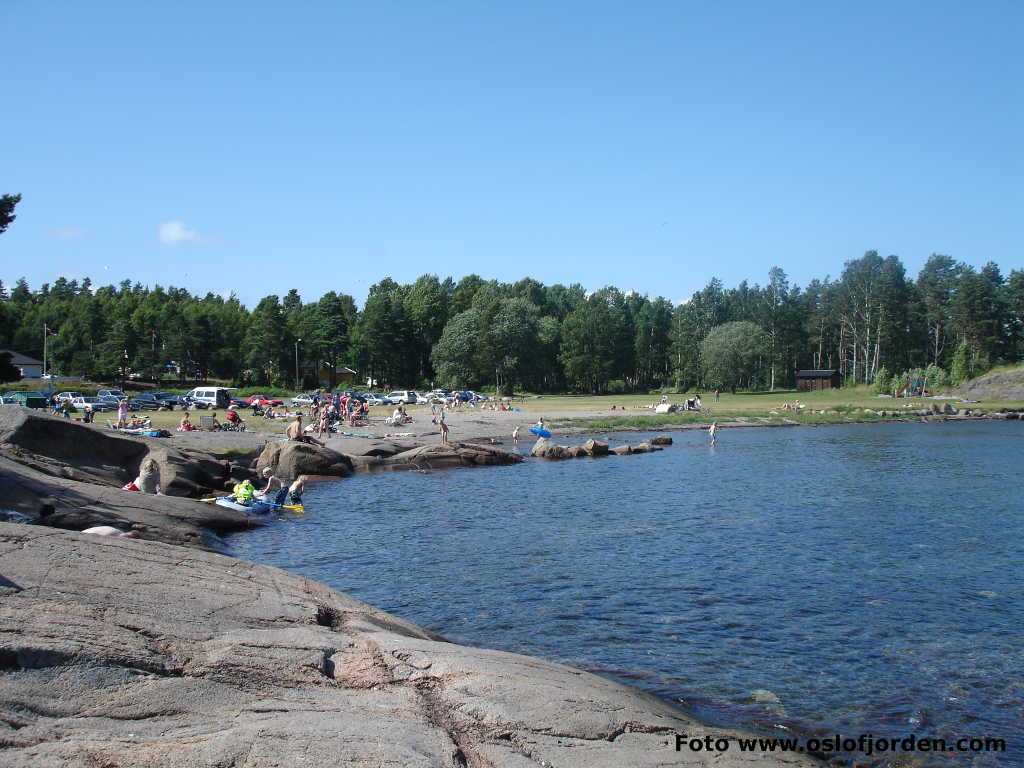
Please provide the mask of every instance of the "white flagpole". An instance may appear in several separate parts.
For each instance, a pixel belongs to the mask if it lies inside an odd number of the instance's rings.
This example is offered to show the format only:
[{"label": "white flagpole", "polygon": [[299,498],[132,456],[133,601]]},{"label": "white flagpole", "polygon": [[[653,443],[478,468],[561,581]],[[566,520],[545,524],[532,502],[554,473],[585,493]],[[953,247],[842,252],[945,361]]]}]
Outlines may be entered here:
[{"label": "white flagpole", "polygon": [[47,371],[47,351],[48,331],[46,323],[44,321],[44,349],[43,372],[44,378]]}]

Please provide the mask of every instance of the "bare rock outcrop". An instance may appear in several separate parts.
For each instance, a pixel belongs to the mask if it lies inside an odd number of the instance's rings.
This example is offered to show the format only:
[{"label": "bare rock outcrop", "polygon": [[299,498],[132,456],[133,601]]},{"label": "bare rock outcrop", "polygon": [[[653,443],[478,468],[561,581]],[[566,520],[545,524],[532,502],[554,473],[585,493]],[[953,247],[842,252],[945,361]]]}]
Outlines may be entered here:
[{"label": "bare rock outcrop", "polygon": [[607,456],[611,453],[608,444],[594,439],[588,439],[583,445],[573,446],[562,446],[546,438],[539,438],[531,448],[531,455],[535,457],[554,460],[563,459]]},{"label": "bare rock outcrop", "polygon": [[258,472],[267,467],[271,468],[275,475],[285,478],[295,478],[302,474],[327,476],[348,477],[354,472],[353,461],[346,455],[325,447],[294,441],[277,441],[268,443],[258,458],[256,468]]},{"label": "bare rock outcrop", "polygon": [[478,443],[459,442],[455,443],[426,445],[402,452],[381,460],[383,466],[425,469],[436,469],[463,466],[499,466],[519,463],[524,460],[519,454],[486,444]]},{"label": "bare rock outcrop", "polygon": [[81,765],[143,767],[396,765],[409,766],[595,766],[713,765],[723,768],[784,764],[794,767],[821,765],[805,755],[742,753],[735,742],[727,752],[675,753],[675,733],[735,739],[739,734],[698,724],[666,703],[616,683],[570,668],[514,654],[449,644],[417,626],[299,576],[210,553],[152,542],[98,537],[32,526],[0,524],[0,726],[5,767],[50,768]]},{"label": "bare rock outcrop", "polygon": [[984,374],[965,383],[961,388],[965,397],[972,400],[1024,400],[1024,365],[1015,369]]},{"label": "bare rock outcrop", "polygon": [[145,442],[123,436],[111,431],[97,429],[37,410],[4,406],[0,411],[0,444],[11,457],[44,473],[75,480],[111,485],[122,485],[137,476],[138,468],[150,448]]},{"label": "bare rock outcrop", "polygon": [[23,408],[1,408],[0,413],[0,446],[9,457],[31,469],[55,477],[106,486],[121,486],[137,477],[143,458],[152,457],[159,466],[162,492],[168,495],[198,497],[223,490],[229,480],[252,475],[246,468],[236,463],[217,459],[205,453],[181,450],[158,438],[141,438],[88,426],[44,413]]},{"label": "bare rock outcrop", "polygon": [[0,454],[0,485],[3,489],[3,507],[23,514],[50,527],[77,530],[99,525],[109,525],[124,531],[135,530],[142,538],[201,547],[214,547],[216,542],[209,540],[207,532],[222,533],[248,529],[252,524],[247,514],[219,506],[188,499],[123,491],[119,486],[94,484],[48,474],[14,460],[7,455]]},{"label": "bare rock outcrop", "polygon": [[[358,442],[354,448],[351,441],[340,440],[336,437],[325,440],[326,447],[348,455],[351,457],[364,456],[383,458],[389,457],[418,447],[417,443],[404,440],[378,439],[366,439]],[[337,450],[343,445],[347,450]]]}]

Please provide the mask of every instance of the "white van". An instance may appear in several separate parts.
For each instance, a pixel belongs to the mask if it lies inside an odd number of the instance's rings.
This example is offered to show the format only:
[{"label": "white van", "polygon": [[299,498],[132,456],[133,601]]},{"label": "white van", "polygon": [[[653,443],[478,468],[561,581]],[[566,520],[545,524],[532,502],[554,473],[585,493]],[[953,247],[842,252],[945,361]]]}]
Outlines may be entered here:
[{"label": "white van", "polygon": [[199,403],[208,408],[216,408],[225,409],[230,403],[229,392],[231,388],[221,387],[200,387],[190,391],[184,396],[187,401],[191,403]]}]

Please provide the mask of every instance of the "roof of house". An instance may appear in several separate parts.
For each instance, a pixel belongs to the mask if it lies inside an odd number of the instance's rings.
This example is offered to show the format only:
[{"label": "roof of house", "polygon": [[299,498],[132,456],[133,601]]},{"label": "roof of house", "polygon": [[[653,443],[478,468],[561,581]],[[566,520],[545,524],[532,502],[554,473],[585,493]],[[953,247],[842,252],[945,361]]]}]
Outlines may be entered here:
[{"label": "roof of house", "polygon": [[830,378],[838,373],[836,369],[807,369],[805,370],[798,370],[796,374],[796,378]]},{"label": "roof of house", "polygon": [[31,365],[43,365],[42,361],[24,355],[13,350],[5,349],[0,349],[0,354],[6,353],[11,355],[11,363],[16,366]]}]

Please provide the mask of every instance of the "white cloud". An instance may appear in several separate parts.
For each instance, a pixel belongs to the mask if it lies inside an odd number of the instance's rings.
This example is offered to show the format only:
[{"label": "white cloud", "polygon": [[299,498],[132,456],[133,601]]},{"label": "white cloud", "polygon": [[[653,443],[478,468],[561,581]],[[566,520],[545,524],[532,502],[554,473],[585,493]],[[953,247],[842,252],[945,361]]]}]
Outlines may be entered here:
[{"label": "white cloud", "polygon": [[87,230],[80,228],[60,228],[47,231],[47,237],[54,239],[68,241],[81,239],[87,234]]},{"label": "white cloud", "polygon": [[203,238],[196,232],[187,228],[183,222],[179,220],[169,220],[161,224],[158,230],[158,239],[163,243],[167,244],[190,243],[198,243],[203,242]]}]

